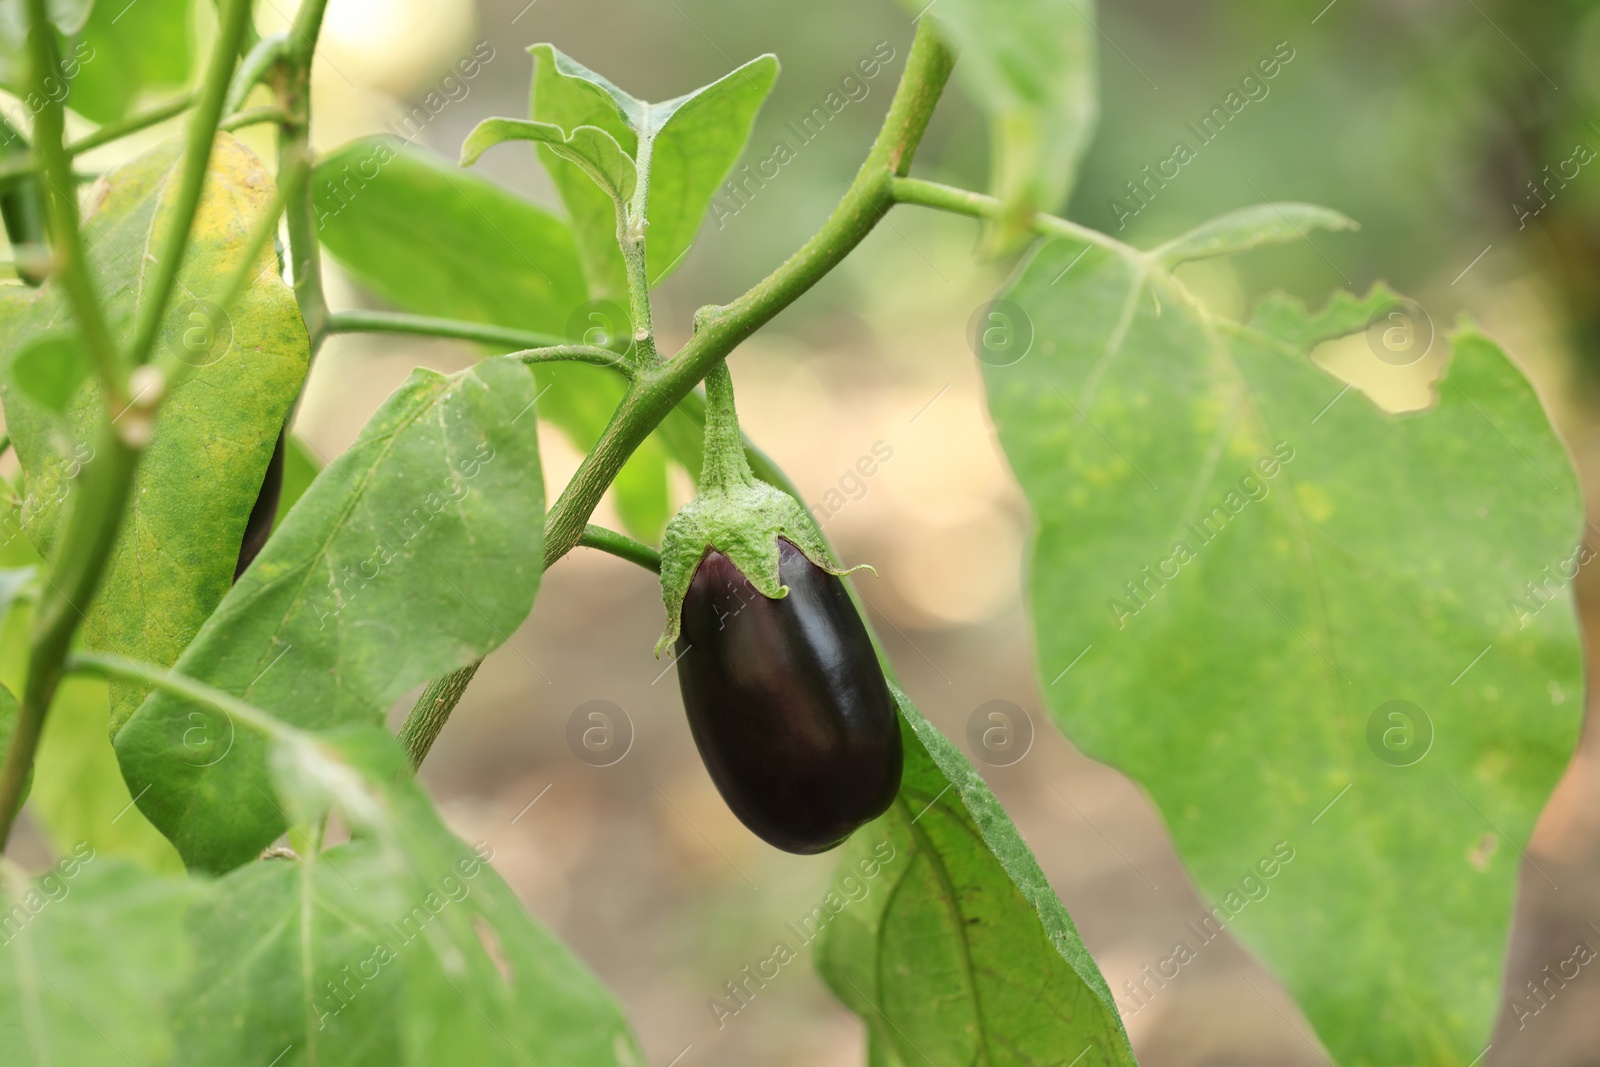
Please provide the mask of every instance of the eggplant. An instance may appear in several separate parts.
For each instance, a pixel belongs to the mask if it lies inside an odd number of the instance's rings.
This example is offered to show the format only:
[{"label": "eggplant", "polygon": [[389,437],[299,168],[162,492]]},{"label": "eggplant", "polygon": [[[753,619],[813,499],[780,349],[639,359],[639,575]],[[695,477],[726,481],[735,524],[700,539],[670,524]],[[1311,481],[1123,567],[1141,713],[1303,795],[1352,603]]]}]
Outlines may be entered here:
[{"label": "eggplant", "polygon": [[779,600],[763,596],[727,556],[707,548],[683,597],[676,649],[680,687],[693,737],[711,777],[728,806],[747,828],[778,849],[801,854],[820,853],[841,844],[855,829],[886,811],[898,793],[904,760],[897,711],[865,627],[839,578],[816,564],[787,539],[778,538],[778,576],[789,592]]},{"label": "eggplant", "polygon": [[263,482],[249,516],[243,536],[234,576],[235,583],[265,545],[273,526],[281,496],[284,470],[287,428],[280,433],[266,470]]}]

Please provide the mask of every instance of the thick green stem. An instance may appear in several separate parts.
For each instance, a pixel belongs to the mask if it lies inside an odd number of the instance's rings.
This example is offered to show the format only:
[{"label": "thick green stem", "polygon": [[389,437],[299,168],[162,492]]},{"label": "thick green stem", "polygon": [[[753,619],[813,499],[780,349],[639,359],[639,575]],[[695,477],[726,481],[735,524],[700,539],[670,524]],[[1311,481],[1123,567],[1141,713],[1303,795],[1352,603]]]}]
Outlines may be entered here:
[{"label": "thick green stem", "polygon": [[398,740],[409,755],[413,769],[418,768],[481,665],[481,659],[456,672],[439,677],[430,682],[408,715],[398,734]]},{"label": "thick green stem", "polygon": [[115,434],[108,423],[102,432],[93,458],[83,469],[70,506],[64,531],[52,554],[44,589],[36,606],[25,681],[17,723],[0,772],[0,851],[5,847],[35,755],[50,704],[63,672],[63,664],[75,633],[98,587],[111,553],[130,492],[138,455]]},{"label": "thick green stem", "polygon": [[221,9],[221,25],[190,120],[178,190],[153,266],[154,274],[142,292],[140,311],[129,354],[129,366],[138,366],[148,361],[180,269],[202,195],[227,90],[251,11],[249,0],[229,0]]},{"label": "thick green stem", "polygon": [[[695,335],[673,358],[655,366],[644,363],[602,435],[545,519],[544,567],[548,568],[581,541],[593,510],[629,456],[659,424],[734,348],[820,280],[860,243],[893,204],[891,181],[906,173],[952,69],[955,57],[934,34],[930,19],[920,21],[902,76],[879,134],[852,185],[820,230],[785,262],[731,305],[703,308],[695,315]],[[449,717],[418,707],[410,715],[428,714],[435,734]],[[469,681],[476,663],[434,683],[464,677]]]}]

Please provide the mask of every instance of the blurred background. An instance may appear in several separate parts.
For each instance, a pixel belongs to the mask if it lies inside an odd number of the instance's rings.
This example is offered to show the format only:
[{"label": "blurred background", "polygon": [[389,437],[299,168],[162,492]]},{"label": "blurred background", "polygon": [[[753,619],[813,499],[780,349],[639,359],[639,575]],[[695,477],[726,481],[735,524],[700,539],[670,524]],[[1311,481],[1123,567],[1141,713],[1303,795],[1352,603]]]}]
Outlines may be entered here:
[{"label": "blurred background", "polygon": [[[1570,0],[1309,0],[1101,0],[1099,19],[1103,119],[1068,215],[1137,245],[1156,243],[1223,211],[1271,199],[1325,203],[1359,220],[1362,230],[1186,268],[1185,279],[1223,314],[1241,314],[1263,292],[1280,286],[1312,301],[1383,278],[1416,299],[1440,332],[1468,313],[1508,345],[1536,382],[1578,463],[1593,515],[1600,482],[1600,5]],[[1130,781],[1077,755],[1044,713],[1020,589],[1030,519],[988,426],[966,321],[1004,280],[1007,266],[977,263],[975,225],[902,207],[838,270],[731,358],[745,428],[795,480],[844,559],[879,569],[854,580],[909,692],[932,721],[976,757],[967,729],[981,707],[1000,700],[1030,744],[1010,766],[976,762],[1032,847],[1116,993],[1140,1060],[1149,1067],[1322,1064],[1324,1059],[1291,1001],[1243,949],[1219,942],[1137,1011],[1121,985],[1168,952],[1185,922],[1205,913],[1148,801]],[[655,580],[620,561],[580,548],[553,568],[527,625],[490,658],[423,769],[450,822],[467,840],[482,840],[535,916],[567,940],[619,995],[654,1065],[859,1065],[863,1030],[807,966],[791,967],[721,1027],[706,1005],[823,894],[834,860],[781,855],[744,831],[721,802],[692,748],[670,663],[650,655],[663,621]],[[762,158],[866,56],[893,51],[885,70],[761,189],[715,207],[688,258],[658,294],[656,327],[668,352],[685,340],[694,308],[732,299],[811,234],[847,186],[880,120],[912,35],[909,11],[886,0],[814,0],[806,5],[686,0],[332,0],[316,75],[315,145],[325,152],[366,133],[398,132],[451,160],[481,117],[526,114],[532,43],[548,41],[646,99],[682,94],[764,51],[779,54],[784,71],[758,122],[747,159]],[[1528,853],[1562,889],[1526,878],[1508,967],[1513,988],[1580,942],[1600,951],[1600,789],[1589,732]],[[317,455],[335,456],[413,365],[458,369],[479,356],[468,345],[343,335],[325,345],[295,429]],[[1503,1018],[1485,1064],[1600,1064],[1600,981],[1589,968],[1535,1019]],[[982,118],[954,87],[941,104],[914,173],[983,189],[988,145]],[[1410,369],[1379,364],[1358,342],[1318,354],[1323,363],[1395,411],[1427,406],[1445,345]],[[558,201],[530,151],[490,153],[477,170],[553,208]],[[1269,56],[1279,64],[1220,133],[1201,139],[1193,128]],[[558,430],[540,427],[551,500],[580,458]],[[1199,148],[1172,179],[1131,192],[1182,140]],[[171,134],[170,125],[84,159],[105,168]],[[600,756],[569,741],[594,712],[615,734]],[[329,263],[333,307],[378,306]],[[1600,585],[1589,567],[1578,578],[1579,605],[1594,635]],[[262,32],[288,24],[289,0],[262,0]],[[477,76],[447,87],[441,80],[467,55],[483,61]],[[258,128],[242,136],[270,160],[271,136]],[[431,115],[420,129],[403,123],[418,105]],[[595,521],[621,525],[609,500]],[[675,505],[690,489],[677,471]]]}]

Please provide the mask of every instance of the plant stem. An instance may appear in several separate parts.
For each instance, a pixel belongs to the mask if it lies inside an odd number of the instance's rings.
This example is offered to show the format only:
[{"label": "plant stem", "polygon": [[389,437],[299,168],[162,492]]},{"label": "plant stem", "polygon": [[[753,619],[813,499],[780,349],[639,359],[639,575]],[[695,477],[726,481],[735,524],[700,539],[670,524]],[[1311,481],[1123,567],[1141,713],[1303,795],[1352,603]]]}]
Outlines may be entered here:
[{"label": "plant stem", "polygon": [[[169,119],[193,105],[194,95],[191,91],[114,123],[107,124],[75,141],[66,144],[63,149],[69,158],[86,152]],[[41,169],[39,161],[27,153],[19,153],[0,163],[0,181]]]},{"label": "plant stem", "polygon": [[766,278],[728,306],[702,308],[695,316],[696,331],[688,344],[657,368],[643,368],[592,451],[584,460],[546,519],[546,566],[575,545],[587,519],[628,457],[683,397],[733,349],[832,270],[872,229],[893,204],[890,180],[907,169],[951,70],[954,57],[933,33],[931,21],[921,21],[900,82],[878,136],[851,187],[818,232]]},{"label": "plant stem", "polygon": [[75,316],[82,339],[105,390],[109,407],[115,411],[127,406],[126,376],[87,265],[79,224],[77,189],[63,144],[64,118],[63,104],[43,88],[44,79],[57,68],[58,58],[54,30],[48,20],[45,0],[28,0],[30,54],[43,105],[35,117],[33,151],[38,161],[53,260]]},{"label": "plant stem", "polygon": [[[688,393],[738,345],[832,270],[871,230],[894,203],[890,182],[906,173],[953,67],[954,55],[937,39],[930,20],[921,20],[883,126],[851,186],[819,231],[772,273],[729,306],[703,308],[695,315],[695,335],[674,357],[658,365],[643,364],[601,436],[546,517],[544,563],[546,570],[581,541],[595,506],[630,455]],[[444,725],[450,709],[424,709],[420,702],[407,719],[425,714],[434,733]],[[436,681],[429,691],[451,679],[472,676],[477,663]]]},{"label": "plant stem", "polygon": [[[0,769],[0,851],[8,840],[71,643],[106,571],[121,527],[140,453],[138,435],[117,432],[117,419],[130,405],[124,403],[100,428],[95,452],[82,470],[48,564],[45,587],[35,608],[26,675],[17,724]],[[109,401],[127,395],[122,366],[108,332],[84,262],[76,210],[75,185],[62,180],[68,164],[63,146],[61,105],[55,102],[42,109],[35,125],[36,143],[53,206],[56,243],[81,333],[102,366]],[[238,37],[249,10],[248,0],[228,0],[219,34],[199,97],[202,103],[191,127],[184,182],[194,176],[194,197],[187,201],[188,184],[184,185],[173,225],[187,238],[205,172]],[[29,0],[30,33],[36,78],[40,83],[55,64],[55,43],[44,0]],[[159,324],[185,245],[170,234],[158,267],[167,279],[146,292],[149,322]],[[160,396],[142,406],[128,422],[151,419]]]},{"label": "plant stem", "polygon": [[699,485],[702,493],[722,492],[751,484],[755,479],[745,455],[735,405],[731,374],[725,361],[720,361],[711,368],[705,379],[706,400],[703,463]]},{"label": "plant stem", "polygon": [[591,523],[586,525],[585,531],[579,541],[579,546],[599,550],[636,564],[659,575],[661,563],[660,554],[645,544],[625,535]]},{"label": "plant stem", "polygon": [[276,106],[264,105],[231,114],[219,124],[219,129],[231,132],[248,126],[271,122],[282,124],[294,121],[291,115]]},{"label": "plant stem", "polygon": [[251,10],[250,0],[230,0],[222,6],[217,39],[190,120],[179,187],[159,251],[155,254],[153,279],[145,288],[127,363],[135,367],[147,362],[176,282],[205,184],[225,96]]},{"label": "plant stem", "polygon": [[418,768],[481,665],[483,660],[478,660],[455,672],[441,676],[430,682],[408,715],[399,732],[398,739],[409,755],[414,770]]},{"label": "plant stem", "polygon": [[[1001,218],[1004,212],[1000,201],[994,197],[938,183],[905,177],[895,177],[890,184],[891,195],[896,203],[919,205],[974,218],[991,220]],[[1102,233],[1056,216],[1041,213],[1033,216],[1030,227],[1041,235],[1070,237],[1108,248],[1125,249],[1122,244]]]},{"label": "plant stem", "polygon": [[509,353],[508,356],[521,358],[528,365],[555,362],[581,362],[613,370],[630,379],[635,371],[625,358],[608,349],[585,345],[573,344],[530,349]]},{"label": "plant stem", "polygon": [[188,92],[138,113],[128,116],[117,122],[107,124],[77,140],[67,144],[66,149],[69,155],[75,156],[163,122],[183,112],[195,104],[197,95],[193,92]]},{"label": "plant stem", "polygon": [[35,609],[26,676],[17,723],[0,772],[0,851],[4,848],[13,824],[53,696],[63,672],[63,663],[78,626],[95,593],[111,554],[132,485],[138,454],[123,442],[107,423],[102,431],[94,457],[83,469],[61,534],[52,554],[43,592]]},{"label": "plant stem", "polygon": [[636,149],[637,184],[631,203],[626,206],[618,204],[618,243],[623,255],[629,295],[632,339],[638,347],[640,361],[644,366],[658,362],[654,339],[646,251],[647,212],[653,142],[653,135],[647,132],[640,135]]},{"label": "plant stem", "polygon": [[529,349],[566,344],[567,339],[555,335],[446,318],[380,311],[342,310],[327,315],[326,333],[377,332],[405,334],[457,339]]},{"label": "plant stem", "polygon": [[278,87],[278,105],[293,120],[279,125],[278,146],[278,185],[300,190],[285,206],[290,265],[295,296],[308,332],[311,358],[315,357],[328,331],[329,314],[322,285],[320,251],[316,230],[311,175],[314,159],[309,143],[310,101],[310,69],[327,0],[304,0],[285,41],[285,59]]},{"label": "plant stem", "polygon": [[66,664],[69,671],[137,683],[211,708],[272,739],[309,739],[304,731],[288,724],[230,694],[172,670],[108,653],[77,652],[70,656]]}]

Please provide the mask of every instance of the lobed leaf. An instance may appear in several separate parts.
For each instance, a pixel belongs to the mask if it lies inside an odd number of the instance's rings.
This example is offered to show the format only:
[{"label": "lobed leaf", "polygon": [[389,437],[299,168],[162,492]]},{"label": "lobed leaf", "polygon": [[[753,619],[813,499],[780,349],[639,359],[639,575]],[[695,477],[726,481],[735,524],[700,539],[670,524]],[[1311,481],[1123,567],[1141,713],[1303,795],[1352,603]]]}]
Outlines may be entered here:
[{"label": "lobed leaf", "polygon": [[[640,161],[648,148],[649,162],[642,180],[648,182],[646,257],[651,285],[665,278],[688,251],[714,196],[746,145],[757,113],[776,80],[779,66],[775,56],[762,55],[705,87],[661,103],[641,101],[546,43],[531,48],[535,63],[531,110],[533,119],[571,131],[590,125],[606,132],[630,156]],[[548,144],[540,150],[571,218],[592,291],[618,300],[626,294],[625,276],[616,237],[615,211],[610,200],[576,179],[565,167],[550,165],[555,152]]]},{"label": "lobed leaf", "polygon": [[[543,492],[533,408],[535,381],[521,361],[498,356],[449,377],[419,369],[376,413],[354,445],[322,471],[179,660],[179,671],[256,704],[285,722],[313,729],[380,723],[387,708],[414,685],[474,661],[504,642],[531,610],[542,567]],[[268,793],[264,743],[187,702],[158,692],[142,705],[114,739],[125,775],[147,816],[175,843],[189,867],[221,873],[247,861],[281,832],[287,821]]]},{"label": "lobed leaf", "polygon": [[1093,1067],[1135,1064],[1110,992],[1062,905],[999,802],[960,752],[895,688],[907,760],[901,790],[890,812],[856,832],[844,847],[829,902],[818,923],[816,965],[832,990],[867,1023],[872,1064],[985,1065],[1003,1067],[1056,1063]]},{"label": "lobed leaf", "polygon": [[[1520,860],[1538,814],[1572,752],[1581,715],[1582,669],[1571,595],[1545,579],[1577,546],[1583,515],[1572,467],[1528,383],[1495,344],[1469,326],[1460,329],[1433,409],[1391,416],[1308,358],[1316,344],[1410,316],[1416,349],[1398,355],[1374,338],[1373,360],[1420,360],[1432,332],[1424,314],[1380,287],[1361,297],[1341,293],[1320,313],[1274,297],[1245,326],[1213,319],[1154,258],[1103,238],[1091,245],[1064,238],[1043,245],[1004,293],[1033,345],[1016,363],[983,368],[1000,441],[1037,517],[1029,584],[1044,690],[1063,729],[1084,752],[1133,776],[1155,799],[1196,882],[1215,904],[1206,926],[1229,929],[1278,973],[1339,1063],[1461,1065],[1481,1055],[1494,1014]],[[1256,242],[1238,216],[1197,230],[1209,240],[1240,248]]]}]

